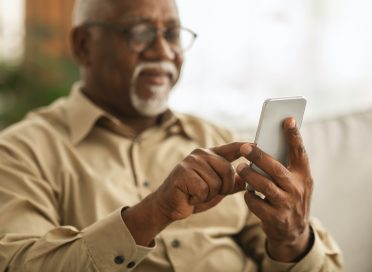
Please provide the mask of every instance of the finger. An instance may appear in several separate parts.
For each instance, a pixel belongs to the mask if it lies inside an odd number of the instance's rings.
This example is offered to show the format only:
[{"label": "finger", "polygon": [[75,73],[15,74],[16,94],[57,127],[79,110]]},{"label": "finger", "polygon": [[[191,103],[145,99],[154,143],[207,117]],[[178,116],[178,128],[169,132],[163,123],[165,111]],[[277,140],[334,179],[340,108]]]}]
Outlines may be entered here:
[{"label": "finger", "polygon": [[234,179],[234,188],[231,193],[232,194],[242,191],[245,191],[246,189],[246,182],[237,174],[235,174]]},{"label": "finger", "polygon": [[235,171],[232,166],[231,163],[224,158],[216,154],[209,149],[199,149],[201,148],[195,150],[187,157],[186,161],[188,161],[197,172],[204,181],[209,185],[210,189],[211,198],[218,194],[226,195],[231,193],[234,188],[234,177]]},{"label": "finger", "polygon": [[[187,168],[192,169],[195,175],[199,177],[199,182],[193,185],[196,186],[196,190],[200,192],[198,194],[203,195],[204,201],[208,201],[220,193],[222,185],[222,179],[219,174],[217,174],[215,170],[205,158],[206,156],[205,152],[201,148],[193,151],[190,155],[185,158],[184,163],[188,164]],[[201,197],[198,198],[201,199]]]},{"label": "finger", "polygon": [[221,181],[220,187],[219,194],[224,195],[230,194],[234,191],[235,181],[234,177],[235,175],[235,171],[231,164],[226,160],[224,158],[220,157],[213,155],[215,156],[209,156],[207,161],[211,167],[219,177],[222,182]]},{"label": "finger", "polygon": [[274,218],[276,212],[274,208],[264,200],[255,194],[255,192],[251,191],[247,191],[244,196],[245,200],[246,203],[248,207],[260,220],[264,222],[268,222],[273,218]]},{"label": "finger", "polygon": [[[232,166],[230,162],[220,155],[215,153],[212,149],[196,149],[191,153],[196,155],[202,158],[208,163],[210,168],[218,175],[221,181],[221,185],[219,189],[219,194],[226,195],[231,194],[234,188],[234,177],[235,171]],[[224,150],[228,145],[226,145],[221,149],[226,152],[226,149]]]},{"label": "finger", "polygon": [[285,198],[285,194],[283,190],[279,187],[271,180],[264,176],[263,176],[252,169],[246,164],[243,163],[237,166],[237,172],[242,179],[247,182],[257,191],[264,195],[267,201],[274,205],[277,203],[281,203]]},{"label": "finger", "polygon": [[271,177],[273,182],[274,182],[281,188],[286,191],[288,187],[289,183],[290,171],[289,173],[288,169],[279,162],[274,159],[268,154],[263,151],[255,145],[251,144],[242,144],[240,151],[242,156],[246,157],[249,161],[257,166]]},{"label": "finger", "polygon": [[241,157],[240,151],[240,147],[246,143],[240,142],[234,142],[225,145],[217,146],[219,147],[214,147],[209,150],[213,151],[216,154],[222,157],[228,161],[231,162]]},{"label": "finger", "polygon": [[296,168],[309,169],[309,163],[308,158],[299,129],[296,125],[295,119],[291,117],[292,118],[287,118],[284,122],[284,129],[288,143],[289,165],[290,168]]},{"label": "finger", "polygon": [[209,200],[208,199],[210,193],[210,189],[207,183],[202,180],[198,174],[194,171],[188,176],[188,182],[184,184],[183,183],[183,188],[181,188],[182,191],[189,196],[189,202],[191,205],[195,205],[203,203],[204,203]]}]

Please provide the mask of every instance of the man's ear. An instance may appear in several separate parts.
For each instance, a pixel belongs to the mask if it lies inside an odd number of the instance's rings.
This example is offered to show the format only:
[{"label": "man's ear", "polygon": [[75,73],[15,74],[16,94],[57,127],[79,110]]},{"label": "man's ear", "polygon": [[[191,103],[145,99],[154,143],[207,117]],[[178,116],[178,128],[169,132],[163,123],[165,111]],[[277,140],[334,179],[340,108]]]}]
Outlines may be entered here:
[{"label": "man's ear", "polygon": [[90,43],[92,36],[90,32],[87,28],[80,26],[81,27],[76,27],[72,29],[71,35],[71,39],[72,51],[75,58],[82,66],[89,66],[90,64]]}]

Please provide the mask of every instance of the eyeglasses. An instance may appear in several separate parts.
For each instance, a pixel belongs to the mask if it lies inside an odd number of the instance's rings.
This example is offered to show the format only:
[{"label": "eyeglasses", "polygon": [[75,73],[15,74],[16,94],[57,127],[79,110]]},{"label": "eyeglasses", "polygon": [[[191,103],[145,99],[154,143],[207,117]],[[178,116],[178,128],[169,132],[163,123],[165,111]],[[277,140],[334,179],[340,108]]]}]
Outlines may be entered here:
[{"label": "eyeglasses", "polygon": [[104,28],[108,30],[116,32],[122,35],[131,49],[136,52],[141,52],[151,47],[155,42],[157,38],[158,33],[160,33],[172,50],[177,53],[181,53],[186,51],[191,48],[194,42],[198,35],[190,29],[178,26],[166,28],[158,28],[149,23],[139,23],[129,27],[114,25],[109,23],[101,22],[87,22],[82,26],[91,27],[99,27]]}]

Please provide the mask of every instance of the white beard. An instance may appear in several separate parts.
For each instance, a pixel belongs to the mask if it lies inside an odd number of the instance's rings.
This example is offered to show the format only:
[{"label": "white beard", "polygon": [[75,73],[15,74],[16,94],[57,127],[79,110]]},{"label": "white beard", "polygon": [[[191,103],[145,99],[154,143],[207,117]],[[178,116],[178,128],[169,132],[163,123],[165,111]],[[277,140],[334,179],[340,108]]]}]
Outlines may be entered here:
[{"label": "white beard", "polygon": [[[137,112],[144,116],[156,116],[164,112],[168,109],[168,99],[170,91],[175,81],[178,76],[178,71],[174,64],[170,62],[160,62],[152,63],[145,62],[147,63],[141,63],[136,67],[132,77],[130,92],[130,98],[133,106]],[[149,90],[151,93],[151,98],[145,99],[139,96],[136,88],[136,84],[139,75],[142,70],[147,68],[154,68],[161,69],[171,74],[171,82],[160,85],[149,86]]]},{"label": "white beard", "polygon": [[157,86],[150,86],[150,90],[153,95],[150,99],[144,99],[139,96],[132,86],[132,91],[130,92],[130,96],[133,107],[142,115],[147,116],[155,116],[160,114],[164,112],[168,109],[168,99],[170,86],[166,85],[161,85]]}]

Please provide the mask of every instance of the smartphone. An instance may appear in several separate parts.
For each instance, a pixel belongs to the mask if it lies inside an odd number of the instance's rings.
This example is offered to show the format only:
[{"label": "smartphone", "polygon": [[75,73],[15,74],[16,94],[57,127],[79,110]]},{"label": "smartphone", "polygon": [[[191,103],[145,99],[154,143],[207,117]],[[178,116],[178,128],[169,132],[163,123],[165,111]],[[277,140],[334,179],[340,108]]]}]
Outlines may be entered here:
[{"label": "smartphone", "polygon": [[[288,157],[288,146],[283,128],[283,121],[289,117],[293,117],[296,121],[296,126],[300,129],[306,105],[306,99],[301,96],[292,97],[270,98],[265,100],[263,104],[257,130],[256,129],[255,143],[260,149],[269,154],[275,159],[287,167]],[[253,164],[250,166],[256,171],[263,175],[269,176],[257,166]],[[248,189],[252,189],[248,184]]]}]

